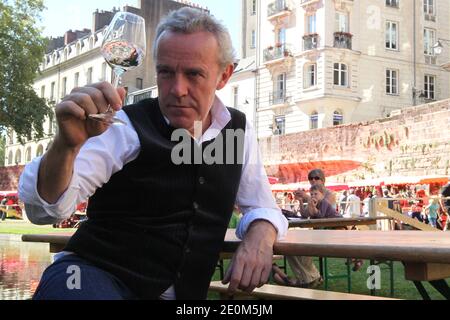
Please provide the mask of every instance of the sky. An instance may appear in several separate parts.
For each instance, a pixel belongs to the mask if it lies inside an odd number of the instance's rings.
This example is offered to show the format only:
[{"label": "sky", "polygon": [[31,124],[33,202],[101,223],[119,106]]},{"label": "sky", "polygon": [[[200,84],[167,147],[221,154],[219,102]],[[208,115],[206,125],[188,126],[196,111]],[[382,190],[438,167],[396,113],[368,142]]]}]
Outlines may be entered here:
[{"label": "sky", "polygon": [[[72,29],[73,30],[87,28],[91,28],[92,13],[97,9],[102,10],[110,10],[114,7],[122,7],[125,5],[138,6],[139,0],[44,0],[44,3],[47,8],[42,14],[41,26],[44,28],[43,32],[44,36],[49,36],[56,37],[64,35],[65,31]],[[240,40],[240,29],[241,5],[240,7],[241,0],[191,0],[189,1],[209,8],[211,13],[224,22],[232,36],[234,48],[239,52]]]}]

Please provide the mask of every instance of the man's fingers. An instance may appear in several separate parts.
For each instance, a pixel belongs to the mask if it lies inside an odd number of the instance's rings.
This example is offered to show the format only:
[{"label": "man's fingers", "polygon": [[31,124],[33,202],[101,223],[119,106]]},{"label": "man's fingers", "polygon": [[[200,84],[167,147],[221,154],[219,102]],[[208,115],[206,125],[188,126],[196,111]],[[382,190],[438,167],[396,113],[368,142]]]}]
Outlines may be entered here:
[{"label": "man's fingers", "polygon": [[100,82],[102,83],[97,83],[90,86],[99,90],[103,93],[103,95],[106,100],[108,105],[111,105],[112,108],[117,111],[121,109],[123,103],[123,99],[125,96],[125,89],[123,88],[119,88],[117,89],[113,87],[110,83],[106,82]]},{"label": "man's fingers", "polygon": [[59,104],[57,110],[56,108],[56,113],[58,118],[63,120],[69,117],[74,117],[80,120],[86,120],[86,112],[83,108],[73,101],[69,100],[65,101],[64,101]]},{"label": "man's fingers", "polygon": [[127,93],[126,89],[122,87],[118,87],[120,88],[117,88],[117,90],[123,105],[123,103],[125,100]]},{"label": "man's fingers", "polygon": [[237,261],[239,260],[234,260],[232,267],[230,267],[229,285],[228,289],[228,293],[230,294],[234,294],[237,290],[239,287],[244,269],[244,265],[240,262]]},{"label": "man's fingers", "polygon": [[269,277],[272,269],[272,265],[271,265],[267,268],[268,267],[263,268],[263,270],[261,274],[259,285],[256,286],[259,288],[268,283]]},{"label": "man's fingers", "polygon": [[233,270],[233,261],[231,261],[230,265],[227,270],[225,274],[224,279],[222,281],[223,284],[225,284],[229,283],[231,279],[231,275]]},{"label": "man's fingers", "polygon": [[262,270],[259,268],[253,269],[249,270],[248,269],[249,277],[251,277],[251,278],[248,284],[245,285],[245,283],[241,284],[244,286],[241,289],[246,292],[249,293],[253,292],[253,291],[256,287],[260,285],[261,280],[261,276]]}]

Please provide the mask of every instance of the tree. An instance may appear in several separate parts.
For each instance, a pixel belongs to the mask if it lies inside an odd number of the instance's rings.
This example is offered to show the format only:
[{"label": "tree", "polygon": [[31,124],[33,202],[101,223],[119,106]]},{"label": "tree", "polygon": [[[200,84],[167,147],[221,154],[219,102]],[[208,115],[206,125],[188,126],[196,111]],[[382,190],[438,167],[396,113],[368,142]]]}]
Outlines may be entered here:
[{"label": "tree", "polygon": [[8,129],[13,129],[17,134],[21,142],[25,138],[41,138],[43,134],[43,124],[45,119],[51,112],[51,108],[47,106],[45,99],[39,98],[33,88],[33,82],[45,53],[46,40],[41,36],[40,31],[36,24],[40,18],[39,14],[44,9],[43,0],[0,0],[0,131],[4,133]]}]

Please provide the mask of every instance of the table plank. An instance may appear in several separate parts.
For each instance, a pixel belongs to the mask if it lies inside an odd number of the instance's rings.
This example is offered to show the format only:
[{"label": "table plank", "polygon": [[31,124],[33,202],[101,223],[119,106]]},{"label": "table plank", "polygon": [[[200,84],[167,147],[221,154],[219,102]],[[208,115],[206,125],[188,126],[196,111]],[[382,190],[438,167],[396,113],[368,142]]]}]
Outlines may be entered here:
[{"label": "table plank", "polygon": [[[366,259],[403,261],[408,262],[437,263],[450,264],[450,233],[446,232],[402,231],[368,231],[346,230],[289,230],[287,238],[274,244],[274,254],[334,257],[356,257]],[[228,230],[224,244],[223,251],[234,251],[240,242],[236,237],[233,230]]]},{"label": "table plank", "polygon": [[316,219],[289,218],[288,219],[290,229],[294,227],[307,228],[335,227],[341,227],[361,225],[375,225],[378,220],[389,220],[392,218],[386,217],[374,217],[376,218],[368,217],[359,217],[357,218],[338,218]]}]

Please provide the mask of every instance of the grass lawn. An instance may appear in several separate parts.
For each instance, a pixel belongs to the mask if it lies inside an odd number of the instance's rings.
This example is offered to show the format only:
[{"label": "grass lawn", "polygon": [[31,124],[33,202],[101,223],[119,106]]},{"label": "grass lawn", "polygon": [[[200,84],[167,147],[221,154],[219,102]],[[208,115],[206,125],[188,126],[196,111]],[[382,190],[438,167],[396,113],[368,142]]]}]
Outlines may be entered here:
[{"label": "grass lawn", "polygon": [[44,226],[40,226],[32,224],[31,222],[22,220],[7,219],[0,222],[0,234],[14,234],[18,235],[25,234],[35,234],[58,233],[67,233],[72,231],[76,229],[68,229],[54,228],[50,225]]},{"label": "grass lawn", "polygon": [[[394,262],[394,298],[413,300],[423,300],[413,283],[404,279],[404,266],[399,262]],[[351,293],[367,295],[370,295],[370,291],[367,287],[366,283],[369,276],[367,272],[369,265],[369,261],[365,261],[361,269],[356,272],[351,271]],[[381,289],[376,291],[376,296],[390,297],[390,289],[389,272],[386,265],[381,265]],[[346,259],[328,258],[328,272],[334,275],[346,274],[346,267],[345,263]],[[328,291],[347,292],[347,279],[333,279],[329,281]],[[428,283],[423,282],[425,287],[432,300],[445,300],[443,296]],[[218,299],[219,295],[211,292],[208,296],[209,299]],[[212,280],[220,280],[220,276],[219,271],[216,271]],[[288,266],[288,275],[292,276],[292,272]],[[316,289],[324,290],[324,284]],[[229,262],[227,259],[224,266],[228,266]],[[315,259],[316,266],[318,267],[318,259]],[[282,261],[280,260],[277,265],[281,265]],[[450,281],[448,278],[447,282],[450,286]]]}]

